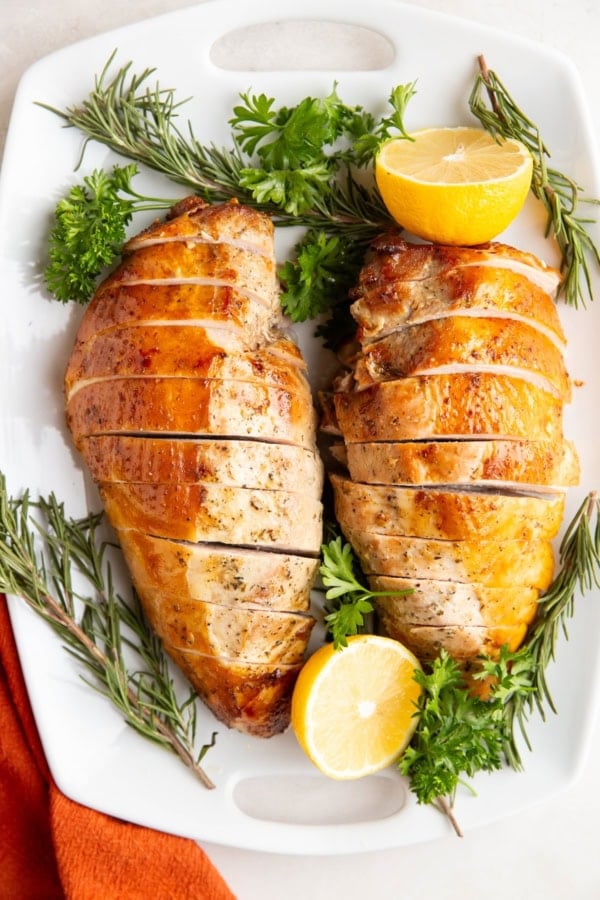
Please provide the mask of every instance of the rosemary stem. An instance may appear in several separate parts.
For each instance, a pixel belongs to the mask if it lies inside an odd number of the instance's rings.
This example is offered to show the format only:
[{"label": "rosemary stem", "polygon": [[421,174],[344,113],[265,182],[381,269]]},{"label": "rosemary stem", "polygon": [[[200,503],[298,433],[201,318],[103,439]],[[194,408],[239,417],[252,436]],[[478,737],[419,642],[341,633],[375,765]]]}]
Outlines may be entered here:
[{"label": "rosemary stem", "polygon": [[[104,670],[114,666],[114,659],[112,662],[89,637],[85,632],[60,606],[52,597],[46,594],[40,597],[37,603],[32,602],[27,596],[21,594],[21,599],[35,611],[40,612],[48,620],[55,623],[66,630]],[[178,737],[168,725],[157,717],[142,703],[131,687],[127,685],[126,692],[126,697],[129,704],[141,719],[151,724],[169,745],[183,762],[207,788],[212,790],[215,786],[202,767],[197,764],[192,754],[182,743]]]}]

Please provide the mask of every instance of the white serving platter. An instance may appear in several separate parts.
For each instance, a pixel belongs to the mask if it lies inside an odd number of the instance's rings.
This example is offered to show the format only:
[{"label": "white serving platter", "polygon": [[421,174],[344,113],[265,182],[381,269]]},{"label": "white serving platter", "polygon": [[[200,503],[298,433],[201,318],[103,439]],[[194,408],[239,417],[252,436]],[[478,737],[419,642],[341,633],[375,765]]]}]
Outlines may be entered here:
[{"label": "white serving platter", "polygon": [[[418,92],[408,108],[407,127],[469,123],[467,100],[481,52],[542,131],[556,168],[571,173],[591,197],[600,195],[600,172],[578,75],[569,60],[541,46],[469,23],[387,0],[328,2],[326,15],[319,1],[261,0],[251,4],[211,1],[87,40],[38,61],[22,79],[13,109],[0,184],[0,255],[3,313],[0,329],[0,465],[13,496],[28,488],[34,496],[55,492],[72,516],[100,506],[71,444],[63,420],[62,374],[82,309],[51,301],[41,283],[48,229],[56,200],[93,168],[112,165],[118,158],[100,146],[88,146],[80,171],[73,171],[81,150],[81,137],[35,101],[62,108],[84,99],[113,50],[117,50],[115,66],[131,60],[133,72],[154,66],[161,86],[175,88],[180,98],[191,97],[180,116],[191,120],[200,142],[230,143],[227,121],[239,93],[249,89],[276,97],[278,105],[328,93],[336,81],[341,98],[381,114],[393,85],[416,80]],[[205,757],[205,768],[217,786],[206,791],[174,757],[135,734],[106,701],[82,683],[78,668],[49,628],[17,598],[9,598],[11,616],[33,709],[51,770],[59,787],[73,800],[126,820],[203,841],[280,853],[341,854],[412,844],[448,834],[449,824],[435,809],[418,806],[395,770],[358,782],[336,783],[321,777],[305,759],[290,732],[267,741],[245,737],[222,728],[202,707],[197,730],[202,741],[218,730],[217,744]],[[504,771],[475,779],[476,797],[464,790],[457,799],[457,815],[464,831],[511,814],[569,787],[582,765],[598,700],[600,607],[597,591],[581,599],[549,677],[559,713],[543,722],[534,717],[528,729],[534,752],[524,752],[525,772]],[[582,467],[582,485],[568,494],[568,521],[600,472],[597,341],[600,330],[600,298],[585,310],[562,309],[571,375],[581,384],[565,414],[565,431],[578,445]],[[554,245],[543,237],[544,217],[533,199],[502,238],[557,263]],[[298,331],[315,379],[322,378],[323,359],[309,328]],[[143,187],[179,197],[185,192],[152,175],[143,175]],[[282,258],[286,251],[287,235],[279,245]],[[245,35],[230,32],[252,25]]]}]

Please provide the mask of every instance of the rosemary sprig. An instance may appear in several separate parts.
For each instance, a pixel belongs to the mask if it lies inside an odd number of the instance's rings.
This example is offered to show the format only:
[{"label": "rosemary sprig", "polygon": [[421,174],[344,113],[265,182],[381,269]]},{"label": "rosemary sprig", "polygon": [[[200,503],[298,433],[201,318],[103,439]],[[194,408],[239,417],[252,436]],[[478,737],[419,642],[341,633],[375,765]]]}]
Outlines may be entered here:
[{"label": "rosemary sprig", "polygon": [[[515,727],[517,723],[527,746],[531,749],[524,723],[535,706],[544,719],[546,704],[552,712],[557,712],[547,681],[548,664],[554,659],[557,639],[560,631],[566,632],[566,620],[573,616],[575,595],[578,589],[583,593],[600,586],[600,500],[595,492],[590,492],[579,508],[564,534],[559,550],[559,571],[549,588],[541,597],[538,614],[522,650],[517,656],[520,682],[526,689],[507,697],[504,710],[508,738],[505,747],[505,755],[510,765],[517,770],[523,768],[515,738]],[[493,664],[487,664],[487,674],[495,675]]]},{"label": "rosemary sprig", "polygon": [[[80,105],[61,110],[44,103],[37,104],[61,117],[67,126],[77,128],[85,137],[82,157],[88,141],[94,140],[128,158],[166,175],[170,180],[194,191],[211,202],[227,200],[233,198],[271,213],[280,226],[318,226],[334,232],[340,230],[354,238],[369,239],[390,218],[376,191],[367,188],[355,181],[348,170],[346,183],[329,191],[330,183],[315,195],[311,207],[297,209],[293,203],[289,209],[271,199],[263,200],[247,181],[253,161],[243,150],[243,135],[235,136],[230,148],[219,148],[212,142],[204,145],[196,138],[191,122],[186,123],[186,136],[175,121],[187,99],[177,101],[174,89],[162,89],[157,81],[152,87],[147,83],[156,70],[148,67],[139,74],[131,73],[131,62],[124,64],[111,78],[109,72],[115,56],[113,52],[95,82],[90,94]],[[392,93],[390,101],[407,103],[405,96]],[[397,114],[389,118],[386,128],[398,127]]]},{"label": "rosemary sprig", "polygon": [[[214,745],[215,735],[196,752],[196,706],[193,691],[183,702],[178,699],[160,642],[147,627],[137,597],[128,602],[115,590],[108,552],[112,545],[100,538],[101,514],[93,514],[78,520],[67,518],[62,504],[51,494],[47,499],[31,500],[27,492],[19,499],[8,496],[5,477],[0,472],[0,591],[20,597],[53,628],[65,643],[65,648],[89,673],[83,680],[111,700],[128,724],[145,737],[174,752],[207,788],[215,787],[200,765],[208,749]],[[75,588],[74,575],[82,576],[91,592],[84,595]],[[132,670],[125,659],[126,651],[137,660],[139,667]]]},{"label": "rosemary sprig", "polygon": [[517,139],[527,146],[533,158],[532,194],[544,205],[547,215],[546,235],[553,234],[561,254],[561,270],[564,274],[561,290],[567,303],[577,308],[580,302],[585,306],[586,296],[593,300],[591,265],[600,266],[600,251],[588,229],[594,219],[578,215],[579,203],[598,205],[600,200],[581,196],[582,188],[569,176],[548,165],[550,153],[537,126],[518,106],[497,74],[488,68],[485,60],[481,55],[478,59],[480,68],[469,98],[469,108],[485,128],[495,136]]}]

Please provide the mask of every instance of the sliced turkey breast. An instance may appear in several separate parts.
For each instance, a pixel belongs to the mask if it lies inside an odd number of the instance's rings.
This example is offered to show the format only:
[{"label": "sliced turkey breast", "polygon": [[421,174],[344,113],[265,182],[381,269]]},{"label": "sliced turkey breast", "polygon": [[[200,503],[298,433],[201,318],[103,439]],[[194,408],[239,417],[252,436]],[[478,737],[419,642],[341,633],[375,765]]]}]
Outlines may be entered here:
[{"label": "sliced turkey breast", "polygon": [[[340,360],[344,368],[321,398],[323,431],[342,439],[331,447],[331,457],[345,466],[349,475],[330,472],[336,520],[355,552],[373,591],[411,590],[408,594],[374,598],[379,629],[406,644],[423,662],[434,659],[443,648],[458,661],[471,682],[482,653],[496,658],[504,644],[516,650],[536,614],[540,592],[549,588],[554,572],[553,541],[563,521],[566,488],[579,478],[576,450],[563,436],[563,406],[570,398],[571,384],[564,362],[565,339],[554,302],[562,275],[533,256],[499,243],[472,248],[411,244],[392,231],[374,240],[351,296],[357,335]],[[479,694],[486,686],[473,682]]]},{"label": "sliced turkey breast", "polygon": [[305,613],[226,606],[197,600],[188,601],[165,598],[157,590],[148,595],[142,591],[140,595],[146,613],[157,634],[170,646],[176,649],[194,650],[206,656],[221,657],[268,665],[294,665],[303,661],[306,645],[315,620]]},{"label": "sliced turkey breast", "polygon": [[322,507],[320,502],[299,492],[248,489],[210,484],[205,485],[112,483],[105,482],[98,485],[105,508],[114,527],[118,529],[132,528],[155,536],[187,541],[198,541],[269,547],[276,547],[285,551],[314,553],[321,536]]},{"label": "sliced turkey breast", "polygon": [[263,384],[246,382],[187,378],[116,378],[87,383],[71,397],[67,406],[67,421],[77,443],[81,437],[97,434],[115,433],[230,436],[238,438],[251,438],[295,444],[313,450],[315,446],[315,415],[308,389],[301,393],[293,393]]},{"label": "sliced turkey breast", "polygon": [[379,617],[382,633],[407,645],[421,661],[433,661],[444,648],[457,661],[475,660],[482,654],[496,659],[502,647],[506,645],[510,652],[515,651],[521,644],[527,632],[527,625],[465,626],[432,626],[404,624],[381,613]]},{"label": "sliced turkey breast", "polygon": [[492,440],[481,441],[465,440],[461,441],[448,441],[353,443],[332,446],[333,455],[347,466],[353,481],[369,483],[426,485],[433,484],[463,484],[478,487],[559,491],[579,482],[579,461],[573,444],[568,441]]},{"label": "sliced turkey breast", "polygon": [[291,665],[251,663],[241,659],[231,659],[209,656],[165,644],[165,649],[216,717],[228,725],[234,723],[237,730],[252,736],[266,738],[283,731],[289,726],[291,695],[302,664]]},{"label": "sliced turkey breast", "polygon": [[343,532],[356,553],[364,572],[368,574],[407,578],[440,580],[462,583],[475,582],[492,587],[513,587],[518,584],[541,590],[547,589],[552,580],[554,569],[554,555],[551,542],[546,540],[513,540],[503,541],[479,539],[455,540],[428,539],[368,532],[346,524]]},{"label": "sliced turkey breast", "polygon": [[523,322],[508,319],[455,317],[438,319],[400,329],[381,339],[366,346],[355,362],[353,373],[356,388],[360,389],[378,382],[419,375],[465,372],[489,372],[527,379],[566,402],[571,397],[571,383],[567,373],[562,352],[543,334]]},{"label": "sliced turkey breast", "polygon": [[315,620],[308,613],[322,537],[322,466],[316,452],[314,407],[301,352],[283,331],[274,256],[273,224],[266,216],[233,203],[210,207],[197,197],[179,203],[166,223],[156,223],[126,244],[122,262],[100,286],[83,317],[65,376],[67,423],[97,485],[110,523],[119,537],[132,580],[152,627],[205,703],[228,726],[263,738],[280,732],[289,724],[291,694]]},{"label": "sliced turkey breast", "polygon": [[272,444],[249,440],[221,439],[158,438],[124,435],[98,435],[81,439],[81,449],[94,480],[101,482],[173,483],[184,484],[214,483],[226,487],[260,488],[272,490],[302,491],[305,495],[317,499],[321,498],[323,478],[321,465],[314,451],[294,445]]},{"label": "sliced turkey breast", "polygon": [[565,502],[563,494],[545,498],[443,489],[426,489],[389,485],[383,486],[358,483],[339,475],[331,474],[336,517],[342,528],[348,525],[368,532],[450,540],[491,539],[498,541],[517,540],[552,540],[556,535],[561,525]]},{"label": "sliced turkey breast", "polygon": [[494,587],[471,581],[467,583],[429,579],[415,579],[385,576],[369,576],[370,590],[388,592],[409,591],[401,596],[388,596],[374,599],[374,608],[390,621],[395,619],[404,624],[438,626],[492,626],[496,624],[529,624],[536,616],[539,591],[535,588],[518,585]]},{"label": "sliced turkey breast", "polygon": [[338,428],[346,443],[466,437],[553,440],[562,437],[562,404],[557,398],[535,385],[518,378],[501,375],[473,373],[452,375],[426,375],[379,383],[360,391],[338,391],[333,394],[332,401]]},{"label": "sliced turkey breast", "polygon": [[174,602],[197,600],[229,606],[252,607],[307,612],[310,607],[310,591],[316,577],[319,561],[315,558],[228,545],[177,542],[128,529],[118,531],[118,538],[134,582],[146,596],[156,593]]}]

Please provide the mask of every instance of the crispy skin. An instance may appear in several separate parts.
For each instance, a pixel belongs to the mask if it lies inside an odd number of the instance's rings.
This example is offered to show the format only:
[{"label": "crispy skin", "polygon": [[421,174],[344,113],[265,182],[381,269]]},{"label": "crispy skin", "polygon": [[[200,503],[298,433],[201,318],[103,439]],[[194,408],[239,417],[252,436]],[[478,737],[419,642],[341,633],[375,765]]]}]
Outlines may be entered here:
[{"label": "crispy skin", "polygon": [[322,535],[322,466],[316,451],[314,409],[304,361],[296,345],[283,332],[275,265],[273,224],[266,216],[232,202],[210,207],[198,198],[188,198],[174,208],[166,222],[157,222],[126,244],[122,262],[100,286],[84,315],[66,371],[67,423],[102,497],[109,520],[117,532],[132,579],[151,624],[203,700],[223,723],[246,733],[266,737],[284,730],[289,722],[291,694],[315,620],[308,613]]},{"label": "crispy skin", "polygon": [[202,655],[189,650],[177,649],[166,643],[165,650],[184,673],[198,694],[219,720],[230,726],[234,723],[237,730],[256,737],[266,738],[285,731],[289,724],[291,698],[296,680],[301,668],[300,664],[287,666],[276,664],[250,663],[243,659],[231,659]]},{"label": "crispy skin", "polygon": [[463,373],[452,375],[428,375],[379,383],[360,391],[337,391],[332,398],[337,427],[347,443],[359,442],[413,440],[461,437],[490,437],[541,440],[553,440],[562,436],[562,403],[555,397],[531,383],[504,375]]},{"label": "crispy skin", "polygon": [[346,526],[343,532],[354,549],[365,573],[408,578],[441,580],[462,583],[476,582],[491,587],[513,587],[519,584],[541,590],[547,589],[552,580],[554,569],[554,555],[551,542],[544,540],[512,540],[504,541],[476,539],[468,540],[448,540],[417,538],[400,535],[394,536],[363,531],[358,528]]},{"label": "crispy skin", "polygon": [[179,542],[156,537],[131,529],[118,531],[118,537],[133,580],[145,596],[154,592],[173,602],[198,600],[239,608],[262,608],[295,612],[308,612],[310,608],[310,591],[316,577],[319,561],[313,558],[250,548],[202,543]]},{"label": "crispy skin", "polygon": [[227,439],[157,438],[138,436],[108,434],[83,438],[81,442],[82,451],[94,480],[101,482],[172,483],[179,484],[217,484],[221,486],[294,491],[301,487],[304,495],[320,500],[323,484],[322,469],[314,451],[294,445],[271,444],[259,441]]},{"label": "crispy skin", "polygon": [[556,491],[579,483],[579,463],[573,443],[566,441],[490,440],[474,441],[445,441],[356,443],[332,447],[335,456],[347,465],[353,481],[380,484],[410,484],[414,485],[455,484],[508,488],[527,488],[537,491]]},{"label": "crispy skin", "polygon": [[562,352],[541,332],[520,321],[508,319],[454,316],[446,319],[438,319],[400,329],[377,341],[367,345],[357,359],[354,368],[355,388],[361,389],[375,383],[424,374],[463,372],[488,372],[509,375],[531,381],[567,403],[571,398],[571,387]]}]

